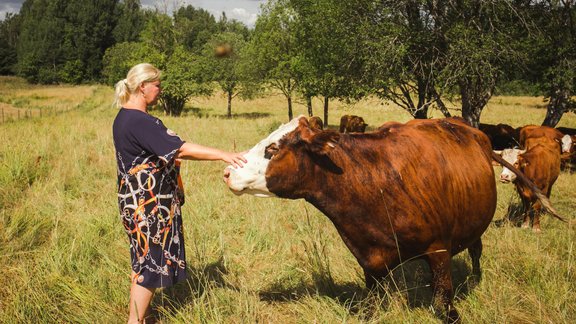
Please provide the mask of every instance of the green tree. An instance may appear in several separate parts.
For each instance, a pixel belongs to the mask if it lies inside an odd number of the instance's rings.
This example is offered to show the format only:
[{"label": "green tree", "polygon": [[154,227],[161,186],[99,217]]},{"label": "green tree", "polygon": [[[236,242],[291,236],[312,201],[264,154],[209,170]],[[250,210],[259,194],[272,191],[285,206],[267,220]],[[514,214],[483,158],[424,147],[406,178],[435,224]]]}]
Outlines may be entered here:
[{"label": "green tree", "polygon": [[31,82],[52,83],[58,81],[58,67],[62,65],[65,60],[62,49],[62,41],[64,34],[65,19],[56,14],[62,13],[64,9],[62,5],[56,1],[52,0],[26,0],[23,4],[20,11],[22,18],[20,35],[17,47],[17,54],[18,60],[17,67],[17,74],[25,78]]},{"label": "green tree", "polygon": [[26,0],[21,9],[22,21],[21,32],[17,48],[18,58],[18,73],[33,82],[51,83],[56,82],[68,82],[77,83],[88,80],[98,80],[102,68],[101,63],[106,48],[112,45],[112,29],[115,23],[114,11],[118,0],[87,1],[76,0],[72,1],[46,0]]},{"label": "green tree", "polygon": [[298,85],[296,65],[299,60],[295,34],[296,14],[289,6],[287,0],[273,0],[262,7],[262,13],[258,18],[252,38],[245,48],[246,57],[252,58],[244,61],[243,71],[253,82],[265,81],[274,89],[280,90],[287,100],[289,120],[293,118],[292,100]]},{"label": "green tree", "polygon": [[529,77],[539,85],[548,101],[546,116],[542,124],[553,127],[558,123],[565,112],[576,111],[576,102],[573,98],[576,94],[576,8],[573,1],[539,1],[527,6],[528,15],[535,26],[532,33],[528,34],[531,46],[527,48],[528,55],[531,59],[528,66]]},{"label": "green tree", "polygon": [[141,9],[140,0],[125,0],[119,4],[116,9],[117,23],[112,32],[115,43],[130,42],[138,41],[141,32],[145,25],[145,16]]},{"label": "green tree", "polygon": [[181,115],[185,104],[191,97],[195,96],[210,95],[212,92],[212,88],[209,82],[209,78],[202,70],[202,66],[199,62],[199,57],[180,45],[174,48],[171,56],[168,59],[164,68],[164,73],[161,98],[164,110],[167,115],[177,116]]},{"label": "green tree", "polygon": [[[203,51],[202,69],[205,73],[210,75],[210,79],[218,84],[220,88],[227,96],[227,117],[232,118],[232,100],[242,93],[249,94],[251,87],[243,78],[240,66],[241,55],[245,42],[243,35],[230,32],[223,33],[215,34],[205,45]],[[229,54],[222,56],[214,55],[216,50],[220,46],[225,46],[231,50]]]},{"label": "green tree", "polygon": [[360,82],[363,63],[363,57],[358,50],[361,48],[358,21],[349,17],[359,3],[338,2],[331,0],[291,0],[291,4],[297,13],[297,22],[295,26],[297,53],[294,63],[300,92],[306,100],[308,107],[308,114],[312,114],[311,100],[312,96],[322,96],[324,101],[324,123],[328,124],[329,100],[333,98],[347,99],[360,97],[363,92]]},{"label": "green tree", "polygon": [[21,17],[19,14],[7,13],[4,20],[0,21],[0,74],[2,75],[15,74],[15,66],[17,62],[17,53],[16,48],[19,35]]},{"label": "green tree", "polygon": [[179,43],[183,45],[188,50],[190,50],[196,53],[200,53],[204,45],[212,36],[214,34],[218,32],[218,26],[215,17],[204,9],[198,8],[188,5],[189,6],[179,8],[174,15],[174,24]]}]

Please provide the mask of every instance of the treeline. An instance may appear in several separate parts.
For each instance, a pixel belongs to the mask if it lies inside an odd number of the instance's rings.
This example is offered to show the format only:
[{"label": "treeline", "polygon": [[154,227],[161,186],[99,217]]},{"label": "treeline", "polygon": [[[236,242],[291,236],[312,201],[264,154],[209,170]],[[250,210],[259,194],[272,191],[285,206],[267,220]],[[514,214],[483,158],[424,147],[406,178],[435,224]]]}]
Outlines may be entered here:
[{"label": "treeline", "polygon": [[[26,0],[18,14],[7,15],[0,25],[0,73],[19,75],[34,83],[71,83],[102,82],[113,84],[123,78],[130,66],[143,61],[153,63],[164,71],[162,104],[167,114],[179,115],[189,97],[211,93],[215,83],[228,95],[228,115],[231,116],[232,99],[238,96],[251,97],[265,89],[276,88],[287,98],[288,118],[292,118],[292,103],[295,98],[305,98],[312,116],[312,97],[323,99],[323,118],[328,123],[329,102],[333,99],[356,100],[371,94],[396,103],[416,118],[427,118],[432,109],[439,109],[446,116],[450,115],[445,102],[458,102],[463,117],[474,125],[478,124],[482,110],[494,94],[545,95],[548,103],[544,125],[555,126],[564,113],[576,110],[576,11],[573,0],[548,1],[500,0],[349,0],[271,0],[263,7],[254,29],[222,16],[217,19],[205,10],[189,6],[178,8],[170,15],[154,10],[143,9],[138,0],[104,0],[94,1]],[[224,45],[225,53],[214,53]]]}]

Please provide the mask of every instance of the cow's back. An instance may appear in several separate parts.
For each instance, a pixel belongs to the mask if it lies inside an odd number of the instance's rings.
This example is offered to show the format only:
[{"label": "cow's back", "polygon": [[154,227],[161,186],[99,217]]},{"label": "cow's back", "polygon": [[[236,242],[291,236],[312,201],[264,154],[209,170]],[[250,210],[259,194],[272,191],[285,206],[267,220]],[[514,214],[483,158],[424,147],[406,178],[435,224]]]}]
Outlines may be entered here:
[{"label": "cow's back", "polygon": [[[384,235],[395,235],[408,247],[414,246],[414,253],[422,252],[421,247],[432,242],[445,241],[455,254],[478,239],[488,226],[494,214],[496,203],[496,189],[491,161],[491,144],[486,135],[459,119],[414,120],[404,124],[393,123],[381,126],[377,132],[369,134],[343,136],[340,144],[350,149],[354,159],[344,164],[344,174],[322,186],[326,188],[340,185],[336,193],[339,199],[338,207],[341,212],[349,214],[349,218],[366,218],[366,224],[390,231]],[[346,193],[343,188],[352,188],[352,194]],[[345,235],[361,236],[361,233],[349,233]],[[339,158],[335,157],[335,163],[339,164]],[[409,251],[402,251],[410,256]]]}]

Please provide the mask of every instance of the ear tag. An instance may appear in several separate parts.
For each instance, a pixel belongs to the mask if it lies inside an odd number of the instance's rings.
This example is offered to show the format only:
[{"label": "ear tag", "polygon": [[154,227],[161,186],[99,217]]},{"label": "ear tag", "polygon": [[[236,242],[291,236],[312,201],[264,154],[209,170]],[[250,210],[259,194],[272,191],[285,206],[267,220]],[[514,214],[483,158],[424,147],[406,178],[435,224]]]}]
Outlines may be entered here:
[{"label": "ear tag", "polygon": [[327,145],[332,148],[333,148],[336,146],[332,143],[328,142]]}]

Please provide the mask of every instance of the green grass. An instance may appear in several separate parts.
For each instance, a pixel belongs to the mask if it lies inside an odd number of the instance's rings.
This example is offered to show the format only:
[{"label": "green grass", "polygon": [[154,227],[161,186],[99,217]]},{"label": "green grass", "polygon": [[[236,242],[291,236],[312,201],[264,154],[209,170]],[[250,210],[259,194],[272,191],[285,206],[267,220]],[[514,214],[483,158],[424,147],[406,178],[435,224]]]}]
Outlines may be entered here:
[{"label": "green grass", "polygon": [[[155,315],[164,323],[220,322],[241,323],[265,322],[282,323],[423,323],[440,322],[431,309],[430,272],[423,261],[410,262],[397,269],[385,284],[387,288],[380,295],[370,294],[364,288],[362,271],[327,218],[306,202],[232,195],[221,181],[224,162],[185,162],[182,169],[187,198],[183,208],[189,276],[186,282],[158,293],[153,302]],[[129,261],[128,244],[117,213],[115,161],[110,129],[117,110],[111,107],[113,93],[109,87],[92,87],[90,96],[72,104],[65,113],[0,124],[0,263],[0,323],[63,322],[121,323],[126,321],[129,281]],[[453,262],[453,274],[456,290],[456,306],[467,323],[570,323],[576,318],[575,229],[547,216],[542,221],[541,235],[509,225],[490,227],[484,235],[483,278],[477,287],[469,288],[467,282],[471,267],[467,252],[456,256]],[[233,103],[234,119],[226,119],[225,97],[193,99],[182,118],[162,117],[165,124],[187,140],[228,150],[249,148],[287,119],[285,100],[278,96]],[[545,114],[541,97],[499,97],[493,99],[482,116],[482,122],[504,122],[515,126],[541,122]],[[372,100],[350,105],[332,103],[330,110],[330,127],[335,127],[343,113],[352,113],[363,116],[372,129],[388,120],[407,121],[411,117],[401,109]],[[552,202],[561,214],[573,219],[576,206],[576,174],[562,173],[552,191]],[[515,194],[512,186],[498,184],[499,197],[495,220],[503,218]],[[31,87],[16,79],[0,81],[16,90]],[[576,127],[576,116],[569,112],[561,121],[561,126]],[[42,94],[29,99],[39,104],[51,97],[47,88]],[[305,104],[295,104],[295,115],[306,113]],[[321,115],[321,101],[314,101],[315,113]],[[55,94],[63,90],[55,86]]]}]

